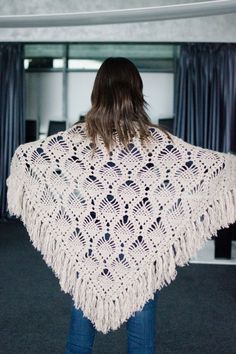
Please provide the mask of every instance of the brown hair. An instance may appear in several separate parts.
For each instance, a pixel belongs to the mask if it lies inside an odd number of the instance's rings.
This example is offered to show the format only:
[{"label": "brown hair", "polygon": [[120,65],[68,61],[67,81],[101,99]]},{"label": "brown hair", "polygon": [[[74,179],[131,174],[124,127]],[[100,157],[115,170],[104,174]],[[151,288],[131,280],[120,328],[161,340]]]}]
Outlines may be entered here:
[{"label": "brown hair", "polygon": [[[143,89],[143,83],[137,68],[129,59],[121,57],[109,57],[103,62],[98,71],[95,79],[91,97],[92,108],[87,113],[84,118],[87,134],[93,142],[93,155],[95,151],[97,135],[101,136],[108,151],[110,151],[114,142],[114,131],[116,131],[121,143],[127,146],[133,136],[137,135],[137,130],[139,130],[139,136],[142,145],[152,136],[147,127],[155,127],[161,130],[172,140],[168,132],[163,128],[156,124],[152,123],[148,115],[145,110],[149,104],[144,100]],[[136,130],[136,124],[138,129]]]}]

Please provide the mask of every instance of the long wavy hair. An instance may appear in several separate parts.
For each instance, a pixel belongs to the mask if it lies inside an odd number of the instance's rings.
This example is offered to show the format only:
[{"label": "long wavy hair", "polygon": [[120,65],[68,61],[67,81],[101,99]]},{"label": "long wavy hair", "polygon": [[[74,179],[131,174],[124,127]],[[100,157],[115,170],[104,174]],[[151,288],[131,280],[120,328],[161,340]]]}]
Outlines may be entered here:
[{"label": "long wavy hair", "polygon": [[118,134],[119,142],[126,147],[134,136],[139,136],[142,146],[144,146],[152,136],[148,128],[155,127],[163,131],[172,142],[172,140],[167,130],[153,123],[146,112],[148,105],[144,98],[143,91],[143,83],[138,70],[134,64],[129,59],[122,57],[109,57],[103,62],[98,71],[95,79],[91,96],[91,102],[92,106],[84,118],[86,132],[92,142],[93,150],[93,156],[96,148],[97,135],[100,135],[109,153],[116,141],[114,133]]}]

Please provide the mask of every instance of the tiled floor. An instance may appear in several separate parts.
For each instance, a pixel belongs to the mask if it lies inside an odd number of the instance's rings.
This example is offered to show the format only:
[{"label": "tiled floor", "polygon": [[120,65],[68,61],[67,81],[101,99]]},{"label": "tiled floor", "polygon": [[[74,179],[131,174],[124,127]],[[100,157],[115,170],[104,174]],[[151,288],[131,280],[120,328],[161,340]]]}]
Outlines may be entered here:
[{"label": "tiled floor", "polygon": [[193,257],[190,262],[191,263],[213,264],[221,264],[232,265],[236,265],[236,241],[232,241],[232,258],[230,259],[225,259],[219,258],[221,259],[215,259],[214,256],[214,240],[208,240],[205,247],[200,250],[197,254],[196,257]]}]

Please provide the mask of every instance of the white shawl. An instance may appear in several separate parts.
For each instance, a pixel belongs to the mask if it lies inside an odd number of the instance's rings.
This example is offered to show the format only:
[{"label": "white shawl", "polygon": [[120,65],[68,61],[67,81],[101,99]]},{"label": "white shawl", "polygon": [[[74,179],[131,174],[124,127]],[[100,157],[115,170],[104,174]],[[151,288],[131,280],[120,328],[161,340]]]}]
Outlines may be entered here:
[{"label": "white shawl", "polygon": [[91,159],[92,147],[85,133],[83,123],[43,139],[18,146],[12,159],[9,176],[6,181],[8,189],[7,194],[9,213],[21,219],[27,230],[34,247],[40,251],[46,263],[52,270],[58,279],[62,290],[72,296],[76,308],[81,308],[85,316],[90,319],[98,331],[105,333],[118,328],[136,311],[141,310],[147,301],[153,298],[155,292],[170,284],[177,275],[176,267],[188,265],[189,260],[204,246],[206,241],[217,235],[217,230],[228,227],[236,221],[236,156],[231,153],[224,153],[195,146],[171,134],[173,143],[158,128],[150,128],[153,140],[146,148],[142,147],[138,138],[134,137],[127,149],[117,146],[109,156],[100,137],[95,157]]}]

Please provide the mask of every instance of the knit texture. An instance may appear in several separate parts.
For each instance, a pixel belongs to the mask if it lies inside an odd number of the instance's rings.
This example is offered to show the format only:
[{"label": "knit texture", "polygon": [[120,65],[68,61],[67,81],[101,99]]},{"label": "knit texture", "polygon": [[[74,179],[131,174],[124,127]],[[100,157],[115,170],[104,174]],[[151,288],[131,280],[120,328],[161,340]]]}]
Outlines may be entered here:
[{"label": "knit texture", "polygon": [[236,156],[231,153],[223,153],[190,144],[170,133],[173,143],[160,129],[149,127],[153,140],[144,148],[138,137],[132,138],[127,149],[121,146],[118,141],[111,154],[108,153],[100,136],[94,158],[92,160],[92,145],[85,132],[84,123],[77,123],[73,127],[39,140],[18,146],[11,161],[10,173],[7,179],[7,196],[9,213],[21,219],[27,230],[33,245],[41,253],[46,264],[51,268],[58,279],[62,291],[71,295],[76,308],[80,308],[86,317],[90,319],[98,331],[105,333],[118,328],[137,311],[141,310],[147,301],[154,298],[154,293],[167,285],[176,278],[177,272],[176,267],[188,265],[189,260],[204,246],[206,241],[217,235],[217,230],[228,227],[236,221]]}]

